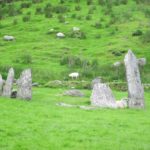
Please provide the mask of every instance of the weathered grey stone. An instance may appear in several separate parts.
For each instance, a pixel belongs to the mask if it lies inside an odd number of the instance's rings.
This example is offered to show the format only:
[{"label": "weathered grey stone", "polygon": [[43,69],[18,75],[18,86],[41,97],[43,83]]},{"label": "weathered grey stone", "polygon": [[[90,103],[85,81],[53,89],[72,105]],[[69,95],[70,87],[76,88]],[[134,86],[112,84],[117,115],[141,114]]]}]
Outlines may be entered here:
[{"label": "weathered grey stone", "polygon": [[32,78],[31,69],[27,69],[25,70],[21,73],[20,77],[17,82],[18,87],[17,92],[17,98],[28,100],[30,100],[32,97]]},{"label": "weathered grey stone", "polygon": [[11,97],[12,90],[13,86],[14,76],[14,69],[12,68],[10,68],[8,74],[7,79],[4,86],[3,90],[3,94],[2,95],[6,97]]},{"label": "weathered grey stone", "polygon": [[94,85],[98,83],[101,83],[102,81],[101,77],[95,77],[97,78],[93,79],[91,84],[92,90],[94,86]]},{"label": "weathered grey stone", "polygon": [[3,87],[4,83],[4,79],[3,81],[2,77],[0,73],[0,95],[2,95]]},{"label": "weathered grey stone", "polygon": [[144,91],[143,87],[141,83],[140,76],[140,74],[138,66],[137,60],[135,56],[132,52],[133,51],[129,50],[125,57],[124,61],[125,63],[126,71],[126,75],[128,86],[128,90],[129,106],[131,108],[144,108]]},{"label": "weathered grey stone", "polygon": [[98,83],[96,84],[95,84],[93,89],[92,91],[91,100],[91,104],[94,106],[105,108],[117,108],[116,102],[111,90],[109,86],[103,83]]},{"label": "weathered grey stone", "polygon": [[117,68],[121,66],[121,62],[116,62],[112,65],[116,68]]},{"label": "weathered grey stone", "polygon": [[68,90],[64,92],[64,95],[72,96],[77,97],[84,97],[84,95],[81,91],[76,89],[71,89],[73,90]]},{"label": "weathered grey stone", "polygon": [[60,32],[56,34],[57,38],[64,38],[65,36],[65,34],[61,32]]}]

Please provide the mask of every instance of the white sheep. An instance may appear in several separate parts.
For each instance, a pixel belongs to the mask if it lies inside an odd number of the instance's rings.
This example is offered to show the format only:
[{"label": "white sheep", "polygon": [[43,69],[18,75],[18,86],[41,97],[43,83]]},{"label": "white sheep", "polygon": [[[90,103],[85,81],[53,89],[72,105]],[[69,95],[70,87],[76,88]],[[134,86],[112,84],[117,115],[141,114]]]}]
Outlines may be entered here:
[{"label": "white sheep", "polygon": [[69,76],[70,77],[73,79],[73,78],[77,79],[79,77],[79,73],[77,72],[73,72],[75,73],[70,73]]}]

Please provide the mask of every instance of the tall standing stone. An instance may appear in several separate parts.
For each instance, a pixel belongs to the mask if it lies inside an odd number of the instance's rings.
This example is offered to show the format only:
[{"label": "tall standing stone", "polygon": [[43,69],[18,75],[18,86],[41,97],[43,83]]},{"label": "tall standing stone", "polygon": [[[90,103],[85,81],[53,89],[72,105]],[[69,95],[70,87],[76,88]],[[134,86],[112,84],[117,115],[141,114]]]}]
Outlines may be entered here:
[{"label": "tall standing stone", "polygon": [[27,69],[22,72],[20,77],[17,82],[18,87],[17,92],[17,98],[28,100],[30,100],[32,97],[32,78],[31,69]]},{"label": "tall standing stone", "polygon": [[8,74],[7,79],[4,86],[3,90],[3,94],[2,95],[6,97],[11,97],[12,90],[13,86],[14,76],[14,69],[12,68],[10,68]]},{"label": "tall standing stone", "polygon": [[0,73],[0,95],[2,95],[3,86],[4,82]]},{"label": "tall standing stone", "polygon": [[128,104],[130,108],[144,108],[144,91],[143,87],[141,83],[140,76],[139,67],[138,69],[138,64],[137,60],[135,56],[131,50],[129,50],[125,57],[124,61],[125,63],[126,71],[126,75],[128,87],[128,92],[129,104]]},{"label": "tall standing stone", "polygon": [[91,104],[94,106],[105,108],[117,108],[116,102],[111,90],[109,86],[103,83],[98,83],[96,84],[95,84],[93,89],[92,91],[91,100]]}]

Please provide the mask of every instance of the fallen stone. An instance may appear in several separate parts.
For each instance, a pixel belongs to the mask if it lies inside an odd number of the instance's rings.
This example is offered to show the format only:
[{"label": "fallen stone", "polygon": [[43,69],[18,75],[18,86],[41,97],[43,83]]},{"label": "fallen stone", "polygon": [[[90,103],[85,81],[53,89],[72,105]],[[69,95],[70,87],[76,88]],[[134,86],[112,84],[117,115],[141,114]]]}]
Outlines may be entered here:
[{"label": "fallen stone", "polygon": [[12,41],[16,39],[12,36],[6,35],[2,38],[6,41]]},{"label": "fallen stone", "polygon": [[70,90],[68,90],[64,92],[64,96],[65,95],[76,97],[84,97],[84,92],[83,94],[80,90],[74,89]]}]

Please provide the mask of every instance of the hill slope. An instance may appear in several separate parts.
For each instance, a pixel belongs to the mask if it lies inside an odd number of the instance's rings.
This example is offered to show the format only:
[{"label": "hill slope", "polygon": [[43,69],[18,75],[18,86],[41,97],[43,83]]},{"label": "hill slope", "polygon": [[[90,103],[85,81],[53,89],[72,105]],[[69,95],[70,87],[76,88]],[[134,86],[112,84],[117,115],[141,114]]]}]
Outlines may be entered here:
[{"label": "hill slope", "polygon": [[[150,82],[149,75],[150,77],[150,53],[150,36],[149,27],[150,15],[149,2],[146,0],[141,1],[139,0],[119,0],[121,1],[114,0],[112,3],[99,0],[68,0],[67,2],[62,0],[60,2],[53,0],[50,2],[47,0],[34,0],[30,1],[17,1],[9,3],[1,2],[0,11],[0,19],[1,17],[0,26],[0,71],[6,79],[6,74],[9,67],[13,66],[16,70],[17,77],[23,68],[31,67],[33,70],[33,77],[34,81],[44,82],[55,79],[68,79],[68,73],[74,71],[79,71],[82,79],[90,79],[96,76],[101,76],[106,80],[110,81],[117,80],[125,80],[124,68],[123,65],[119,68],[119,76],[116,71],[112,66],[113,63],[117,61],[123,61],[124,56],[128,49],[132,49],[137,56],[138,57],[146,57],[148,63],[143,69],[141,67],[143,82]],[[9,42],[2,39],[4,35],[13,35],[17,40]],[[56,33],[61,32],[65,34],[65,38],[62,39],[56,38]],[[72,27],[78,27],[81,31],[72,31]]]}]

